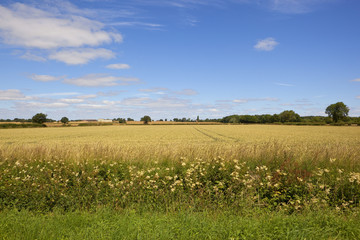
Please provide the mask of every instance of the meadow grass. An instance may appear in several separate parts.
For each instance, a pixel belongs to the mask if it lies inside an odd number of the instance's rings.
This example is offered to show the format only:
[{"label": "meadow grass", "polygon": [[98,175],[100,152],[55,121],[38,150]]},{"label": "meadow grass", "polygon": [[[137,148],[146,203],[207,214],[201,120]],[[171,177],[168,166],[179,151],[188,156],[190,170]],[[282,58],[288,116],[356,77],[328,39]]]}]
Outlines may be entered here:
[{"label": "meadow grass", "polygon": [[[360,195],[360,127],[314,126],[234,125],[203,125],[151,126],[111,126],[68,128],[18,129],[4,129],[0,131],[0,214],[5,218],[13,218],[13,222],[20,221],[25,228],[24,235],[31,234],[39,239],[51,236],[50,232],[36,230],[48,219],[50,229],[65,233],[65,227],[56,224],[54,219],[61,219],[69,224],[77,218],[89,223],[94,232],[88,229],[80,233],[70,231],[64,238],[81,238],[88,234],[102,234],[103,238],[113,238],[121,231],[132,239],[157,238],[210,238],[259,239],[314,239],[322,233],[325,239],[357,239],[360,230],[354,223],[358,218]],[[125,226],[127,230],[101,231],[103,220],[109,225],[130,222],[131,226]],[[6,233],[4,238],[17,238],[11,226],[3,221],[0,226]],[[155,227],[147,218],[156,222],[169,221],[169,229]],[[133,225],[149,229],[144,232],[134,229]],[[34,219],[34,225],[26,225],[26,219]],[[283,235],[275,236],[277,228]],[[189,236],[187,230],[194,229]],[[290,222],[296,222],[293,229]],[[110,219],[108,224],[104,216]],[[178,228],[179,235],[174,235]],[[184,223],[178,219],[185,218]],[[267,222],[270,217],[275,220]]]},{"label": "meadow grass", "polygon": [[358,212],[341,213],[327,210],[297,213],[291,215],[281,212],[268,212],[261,210],[254,210],[235,213],[219,211],[211,212],[199,212],[183,211],[167,213],[159,212],[146,212],[140,213],[135,210],[130,210],[119,212],[107,209],[100,209],[96,213],[84,212],[71,212],[66,214],[55,212],[48,214],[36,214],[32,212],[11,210],[0,212],[0,239],[7,239],[125,239],[234,239],[294,239],[298,240],[305,239],[360,239],[360,230],[359,226],[360,216]]}]

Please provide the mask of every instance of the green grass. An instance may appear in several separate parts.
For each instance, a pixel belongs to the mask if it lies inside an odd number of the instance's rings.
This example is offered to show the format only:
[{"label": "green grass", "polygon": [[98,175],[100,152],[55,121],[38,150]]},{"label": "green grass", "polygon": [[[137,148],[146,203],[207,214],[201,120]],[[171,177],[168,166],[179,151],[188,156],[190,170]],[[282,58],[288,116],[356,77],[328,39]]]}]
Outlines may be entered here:
[{"label": "green grass", "polygon": [[57,213],[37,214],[25,211],[8,210],[0,213],[0,239],[7,239],[360,239],[360,229],[359,225],[360,217],[359,213],[339,213],[335,211],[316,211],[289,215],[278,212],[253,211],[240,213],[218,212],[198,212],[184,211],[167,213],[161,212],[146,212],[140,213],[133,210],[122,212],[101,209],[94,213],[87,212]]}]

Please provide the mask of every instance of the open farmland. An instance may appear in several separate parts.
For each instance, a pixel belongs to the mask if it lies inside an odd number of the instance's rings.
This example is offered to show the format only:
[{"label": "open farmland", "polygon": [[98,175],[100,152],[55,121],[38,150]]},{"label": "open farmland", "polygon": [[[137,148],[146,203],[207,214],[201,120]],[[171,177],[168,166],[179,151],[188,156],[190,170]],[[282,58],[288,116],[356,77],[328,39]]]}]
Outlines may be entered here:
[{"label": "open farmland", "polygon": [[150,160],[166,160],[177,161],[182,157],[191,159],[198,158],[211,159],[218,156],[231,160],[235,159],[244,160],[256,160],[262,162],[270,162],[275,158],[284,158],[299,162],[307,161],[313,164],[327,163],[330,158],[336,158],[343,164],[357,165],[359,160],[360,128],[356,127],[309,126],[305,127],[291,126],[259,125],[192,125],[188,126],[114,126],[67,128],[24,129],[2,130],[0,134],[1,158],[18,159],[23,161],[47,159],[78,160],[78,161],[99,159],[115,161],[135,161],[146,162]]},{"label": "open farmland", "polygon": [[[294,235],[295,240],[316,234],[321,216],[329,215],[329,220],[343,224],[350,211],[352,222],[357,222],[360,196],[360,127],[247,125],[200,125],[150,126],[112,126],[27,129],[6,129],[0,131],[0,209],[6,217],[14,217],[24,222],[29,218],[10,211],[15,208],[33,212],[66,212],[81,211],[81,218],[87,218],[87,213],[105,208],[117,214],[124,211],[132,217],[132,211],[158,214],[159,219],[173,219],[173,224],[188,224],[192,221],[200,221],[205,216],[211,219],[203,224],[223,226],[217,219],[228,218],[227,212],[238,214],[250,214],[249,220],[239,219],[233,221],[260,221],[246,236],[262,239],[261,235],[254,235],[265,223],[269,213],[274,214],[274,219],[288,219],[287,214],[305,214],[303,218],[296,218],[289,221],[301,224],[315,224],[313,232],[302,235]],[[348,232],[360,236],[359,228],[345,230],[342,236],[337,228],[331,228],[328,237],[341,235],[343,239],[357,239]],[[174,213],[179,212],[186,215],[181,223],[172,216],[160,215],[166,212]],[[229,223],[230,232],[224,231],[231,238],[231,231],[237,232],[235,223]],[[269,225],[269,230],[274,225],[285,228],[286,222],[274,222]],[[118,221],[127,221],[125,216],[117,215],[110,218]],[[260,210],[262,215],[259,219],[251,217]],[[145,221],[141,216],[132,221]],[[209,229],[220,238],[216,229]],[[194,238],[183,231],[185,238]],[[154,226],[150,224],[143,222],[151,230]],[[319,211],[325,214],[315,218]],[[208,237],[205,232],[199,239]],[[75,215],[64,221],[72,221]],[[2,225],[10,228],[16,225]],[[173,233],[157,229],[162,232]]]}]

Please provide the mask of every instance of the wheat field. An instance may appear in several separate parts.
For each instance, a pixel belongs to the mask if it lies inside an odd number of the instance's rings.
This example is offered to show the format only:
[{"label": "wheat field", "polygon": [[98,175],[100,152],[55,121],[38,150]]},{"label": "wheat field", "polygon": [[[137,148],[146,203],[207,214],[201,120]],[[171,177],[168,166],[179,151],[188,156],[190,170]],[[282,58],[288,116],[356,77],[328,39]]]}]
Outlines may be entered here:
[{"label": "wheat field", "polygon": [[310,126],[242,125],[183,125],[165,126],[159,125],[125,126],[67,127],[32,129],[5,129],[0,131],[1,140],[0,145],[0,209],[16,208],[34,210],[44,212],[60,209],[64,211],[95,209],[102,206],[118,209],[126,209],[134,207],[156,210],[196,209],[200,211],[214,208],[238,210],[251,207],[259,207],[269,209],[284,209],[290,212],[314,208],[335,208],[339,210],[359,208],[360,198],[360,127]]},{"label": "wheat field", "polygon": [[60,157],[66,160],[81,160],[95,158],[100,158],[108,160],[137,161],[160,160],[176,160],[181,157],[192,158],[211,158],[219,156],[231,159],[247,159],[269,161],[275,157],[287,157],[294,161],[323,161],[333,157],[352,165],[356,165],[360,155],[360,127],[308,126],[245,125],[193,125],[167,126],[113,126],[91,127],[50,128],[36,129],[8,129],[0,131],[0,151],[2,158],[22,158],[27,159]]}]

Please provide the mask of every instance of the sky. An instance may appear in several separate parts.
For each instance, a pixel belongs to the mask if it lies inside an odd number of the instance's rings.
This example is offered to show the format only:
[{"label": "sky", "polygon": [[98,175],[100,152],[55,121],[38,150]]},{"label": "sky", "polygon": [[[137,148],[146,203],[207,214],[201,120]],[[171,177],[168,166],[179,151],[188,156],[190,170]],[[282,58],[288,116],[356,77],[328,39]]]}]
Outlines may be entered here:
[{"label": "sky", "polygon": [[74,1],[50,0],[28,0],[20,1],[0,0],[0,119],[30,118],[37,113],[46,113],[49,118],[58,120],[65,116],[71,119],[126,118],[130,117],[136,120],[147,114],[153,119],[192,118],[219,118],[234,114],[273,114],[292,109],[302,116],[319,115],[324,116],[327,105],[342,101],[350,108],[349,116],[360,116],[360,1],[356,0],[78,0]]}]

